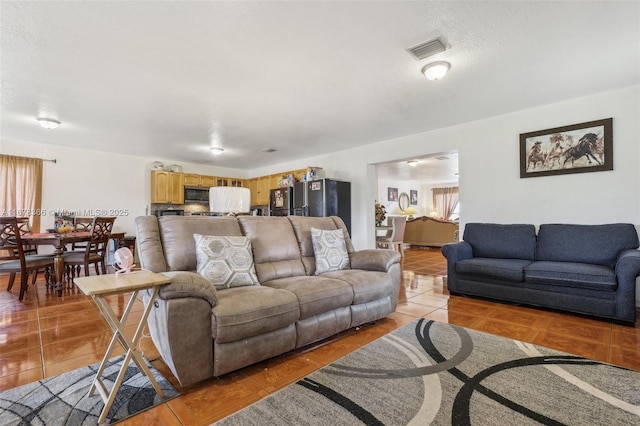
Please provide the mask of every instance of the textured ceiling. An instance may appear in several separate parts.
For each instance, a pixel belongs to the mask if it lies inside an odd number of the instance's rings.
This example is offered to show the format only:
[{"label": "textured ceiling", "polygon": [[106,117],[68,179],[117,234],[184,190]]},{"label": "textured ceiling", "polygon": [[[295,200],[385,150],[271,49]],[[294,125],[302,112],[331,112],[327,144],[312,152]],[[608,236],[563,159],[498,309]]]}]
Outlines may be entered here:
[{"label": "textured ceiling", "polygon": [[[247,169],[289,161],[640,83],[640,2],[146,2],[31,2],[3,0],[1,4],[1,105],[0,137]],[[440,35],[451,48],[429,59],[418,61],[406,49]],[[419,70],[432,60],[448,60],[453,66],[444,81],[428,82]],[[63,123],[57,131],[38,128],[35,116],[57,117]],[[225,149],[223,156],[211,157],[208,147],[216,145]],[[265,148],[278,149],[274,154],[260,151]]]}]

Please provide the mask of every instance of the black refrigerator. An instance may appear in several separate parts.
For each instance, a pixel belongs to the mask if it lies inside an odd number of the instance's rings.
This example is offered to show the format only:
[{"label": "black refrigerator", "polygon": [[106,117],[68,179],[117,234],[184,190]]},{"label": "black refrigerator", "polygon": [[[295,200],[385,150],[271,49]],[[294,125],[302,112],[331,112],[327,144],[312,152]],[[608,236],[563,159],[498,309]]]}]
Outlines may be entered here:
[{"label": "black refrigerator", "polygon": [[350,182],[341,181],[332,179],[321,179],[319,180],[300,182],[295,182],[293,189],[293,210],[292,214],[302,216],[322,217],[329,216],[336,216],[341,217],[351,235],[351,217]]},{"label": "black refrigerator", "polygon": [[289,187],[283,187],[285,188],[270,189],[269,216],[287,216],[291,214],[293,205],[293,188]]}]

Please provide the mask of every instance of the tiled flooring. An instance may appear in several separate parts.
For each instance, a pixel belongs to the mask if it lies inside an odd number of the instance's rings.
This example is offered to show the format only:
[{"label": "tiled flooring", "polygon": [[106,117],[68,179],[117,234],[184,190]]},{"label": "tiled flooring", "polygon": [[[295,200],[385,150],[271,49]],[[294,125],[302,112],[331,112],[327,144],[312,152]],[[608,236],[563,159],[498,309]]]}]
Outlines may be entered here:
[{"label": "tiled flooring", "polygon": [[[160,358],[150,338],[143,338],[140,345],[145,355],[181,392],[181,396],[130,419],[123,424],[201,425],[216,421],[303,377],[313,371],[419,317],[455,324],[490,333],[509,337],[640,370],[640,321],[632,328],[588,318],[538,309],[520,307],[449,295],[442,281],[446,271],[445,261],[438,249],[408,249],[403,264],[403,284],[396,312],[372,325],[365,325],[316,344],[246,368],[219,378],[213,378],[188,388],[181,388]],[[39,279],[36,287],[30,287],[23,303],[17,301],[18,285],[9,293],[5,291],[7,279],[4,275],[0,280],[0,391],[100,361],[112,336],[93,301],[74,290],[66,290],[62,298],[46,291],[43,280]],[[142,306],[138,301],[127,323],[130,333],[141,316]],[[121,313],[127,300],[120,295],[109,302]]]}]

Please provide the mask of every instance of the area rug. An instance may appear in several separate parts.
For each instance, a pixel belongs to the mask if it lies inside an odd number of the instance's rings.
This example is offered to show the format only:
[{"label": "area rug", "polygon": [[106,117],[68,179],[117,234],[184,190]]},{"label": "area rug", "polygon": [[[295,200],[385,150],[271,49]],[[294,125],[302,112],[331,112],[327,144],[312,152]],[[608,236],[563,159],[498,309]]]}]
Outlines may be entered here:
[{"label": "area rug", "polygon": [[[74,425],[96,425],[104,404],[97,391],[89,398],[88,391],[95,377],[99,363],[9,390],[0,393],[0,425]],[[123,383],[109,412],[105,424],[111,424],[141,412],[180,394],[153,366],[149,365],[151,371],[165,395],[165,399],[159,397],[146,377],[138,369],[134,362],[130,362]],[[110,390],[120,370],[125,355],[123,355],[109,360],[108,365],[103,374],[105,386]]]},{"label": "area rug", "polygon": [[218,425],[358,425],[548,425],[640,425],[640,372],[625,369],[522,342],[478,332],[460,327],[421,319],[403,327],[346,356],[272,395],[220,421]]}]

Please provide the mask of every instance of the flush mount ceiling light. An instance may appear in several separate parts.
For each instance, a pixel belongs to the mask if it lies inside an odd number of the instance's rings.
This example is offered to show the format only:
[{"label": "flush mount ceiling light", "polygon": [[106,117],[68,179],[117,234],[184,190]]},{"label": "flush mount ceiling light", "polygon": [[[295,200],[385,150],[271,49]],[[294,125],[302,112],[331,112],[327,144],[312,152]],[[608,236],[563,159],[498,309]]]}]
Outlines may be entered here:
[{"label": "flush mount ceiling light", "polygon": [[212,154],[215,155],[220,155],[222,154],[224,150],[221,148],[214,147],[210,148]]},{"label": "flush mount ceiling light", "polygon": [[411,160],[407,161],[407,164],[412,167],[416,167],[418,163],[418,161],[416,160]]},{"label": "flush mount ceiling light", "polygon": [[54,119],[42,117],[40,117],[36,119],[40,125],[42,127],[46,129],[54,129],[58,127],[61,124],[60,121]]},{"label": "flush mount ceiling light", "polygon": [[428,64],[422,69],[422,73],[424,74],[427,79],[434,81],[442,79],[447,73],[450,68],[450,63],[443,61],[439,61]]}]

